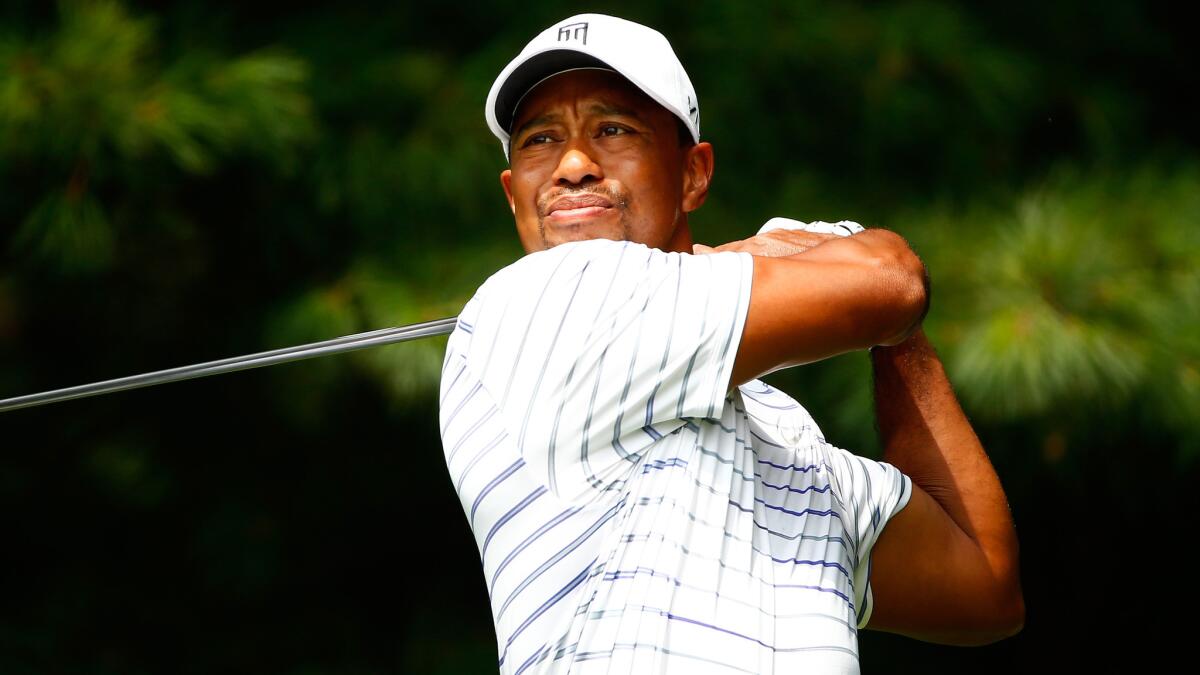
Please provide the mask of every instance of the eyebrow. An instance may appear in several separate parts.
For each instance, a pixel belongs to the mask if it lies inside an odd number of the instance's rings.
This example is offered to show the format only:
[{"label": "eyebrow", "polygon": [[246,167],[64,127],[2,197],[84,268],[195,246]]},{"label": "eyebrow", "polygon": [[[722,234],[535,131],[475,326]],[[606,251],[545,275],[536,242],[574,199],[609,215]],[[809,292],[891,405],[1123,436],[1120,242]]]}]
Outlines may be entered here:
[{"label": "eyebrow", "polygon": [[527,121],[511,134],[511,138],[515,140],[528,128],[554,122],[561,118],[561,115],[552,113],[538,116]]},{"label": "eyebrow", "polygon": [[[593,115],[607,115],[629,117],[639,120],[643,118],[635,110],[614,104],[596,102],[586,106],[585,113]],[[562,116],[556,113],[547,113],[533,118],[527,121],[511,134],[511,138],[516,139],[528,128],[558,121]]]},{"label": "eyebrow", "polygon": [[586,108],[586,112],[591,114],[608,115],[631,117],[637,119],[641,119],[641,117],[635,110],[610,103],[592,103]]}]

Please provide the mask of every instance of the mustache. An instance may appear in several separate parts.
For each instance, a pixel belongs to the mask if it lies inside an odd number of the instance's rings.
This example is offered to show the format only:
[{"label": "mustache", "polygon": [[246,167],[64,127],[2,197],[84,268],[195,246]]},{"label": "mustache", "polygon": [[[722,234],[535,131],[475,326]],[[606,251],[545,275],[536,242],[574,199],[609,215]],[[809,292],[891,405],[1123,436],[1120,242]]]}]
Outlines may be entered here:
[{"label": "mustache", "polygon": [[608,199],[614,206],[624,209],[628,204],[629,198],[625,192],[602,184],[598,184],[585,187],[559,189],[550,191],[540,197],[537,202],[537,207],[539,218],[544,218],[547,214],[549,206],[556,200],[563,197],[571,197],[590,194],[601,196]]}]

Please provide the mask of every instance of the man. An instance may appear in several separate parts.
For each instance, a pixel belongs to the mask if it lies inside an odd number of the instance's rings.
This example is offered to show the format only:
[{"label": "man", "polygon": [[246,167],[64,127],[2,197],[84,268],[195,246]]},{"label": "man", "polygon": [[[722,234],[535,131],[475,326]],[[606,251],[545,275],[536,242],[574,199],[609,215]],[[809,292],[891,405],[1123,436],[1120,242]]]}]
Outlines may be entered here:
[{"label": "man", "polygon": [[[511,160],[500,178],[527,256],[490,277],[464,309],[448,345],[442,380],[441,423],[448,468],[480,550],[497,633],[502,673],[858,673],[857,629],[865,626],[953,644],[984,644],[1019,631],[1025,613],[1018,579],[1017,544],[1003,491],[919,326],[928,301],[924,267],[900,236],[874,228],[848,236],[784,228],[712,249],[693,244],[686,217],[705,201],[713,171],[713,147],[699,140],[699,104],[689,79],[663,35],[635,23],[595,14],[571,17],[540,33],[498,77],[487,100],[486,117]],[[887,464],[861,458],[827,443],[812,418],[791,398],[754,378],[773,370],[873,346],[879,420]]]}]

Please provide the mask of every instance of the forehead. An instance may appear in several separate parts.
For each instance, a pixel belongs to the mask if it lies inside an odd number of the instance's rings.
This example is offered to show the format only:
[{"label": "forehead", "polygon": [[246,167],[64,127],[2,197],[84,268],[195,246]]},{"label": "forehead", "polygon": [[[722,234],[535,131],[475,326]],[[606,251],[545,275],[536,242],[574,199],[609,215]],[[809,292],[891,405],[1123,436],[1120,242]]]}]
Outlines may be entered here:
[{"label": "forehead", "polygon": [[618,111],[640,117],[651,123],[658,121],[670,121],[672,114],[623,77],[612,71],[595,69],[579,69],[556,74],[539,83],[521,100],[514,115],[513,132],[519,130],[524,123],[530,119],[568,108]]}]

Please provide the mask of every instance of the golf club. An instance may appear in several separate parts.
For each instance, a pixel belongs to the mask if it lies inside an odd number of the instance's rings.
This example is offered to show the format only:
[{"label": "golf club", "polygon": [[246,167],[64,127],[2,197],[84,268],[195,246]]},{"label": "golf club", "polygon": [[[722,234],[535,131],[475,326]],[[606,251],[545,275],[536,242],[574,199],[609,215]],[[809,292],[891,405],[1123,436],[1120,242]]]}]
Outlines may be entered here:
[{"label": "golf club", "polygon": [[273,365],[451,333],[457,321],[457,316],[438,320],[354,334],[328,340],[174,368],[0,400],[0,412],[4,412],[76,399]]}]

